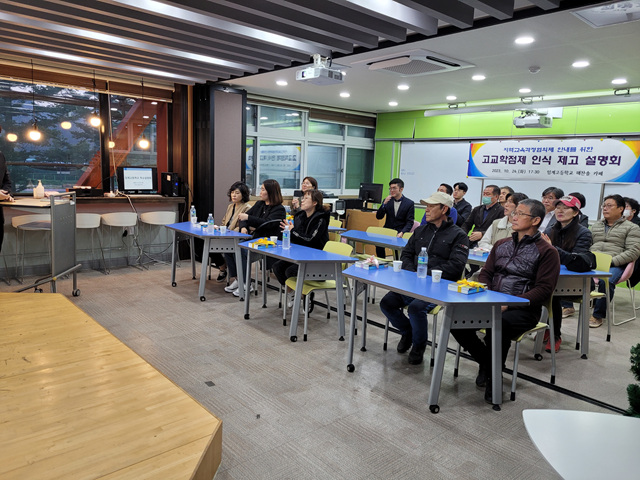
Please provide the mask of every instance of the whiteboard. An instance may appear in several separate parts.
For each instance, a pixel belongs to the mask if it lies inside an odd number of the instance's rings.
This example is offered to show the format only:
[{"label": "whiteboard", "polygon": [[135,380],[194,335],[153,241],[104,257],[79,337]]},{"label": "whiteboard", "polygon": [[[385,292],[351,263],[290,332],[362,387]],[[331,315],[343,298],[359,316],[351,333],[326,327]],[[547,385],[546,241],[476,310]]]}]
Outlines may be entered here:
[{"label": "whiteboard", "polygon": [[[480,205],[483,185],[495,184],[501,187],[507,185],[511,187],[517,192],[523,192],[531,198],[540,200],[542,191],[549,186],[561,188],[565,194],[576,192],[582,193],[586,199],[586,206],[583,211],[591,221],[597,220],[600,209],[602,184],[597,183],[590,184],[580,183],[534,181],[494,180],[487,178],[467,178],[470,141],[434,142],[424,142],[401,142],[399,177],[405,182],[404,195],[417,203],[437,190],[440,183],[446,183],[452,186],[461,181],[467,184],[469,189],[464,198],[474,206]],[[604,195],[618,194],[640,200],[640,185],[620,184],[605,184]]]}]

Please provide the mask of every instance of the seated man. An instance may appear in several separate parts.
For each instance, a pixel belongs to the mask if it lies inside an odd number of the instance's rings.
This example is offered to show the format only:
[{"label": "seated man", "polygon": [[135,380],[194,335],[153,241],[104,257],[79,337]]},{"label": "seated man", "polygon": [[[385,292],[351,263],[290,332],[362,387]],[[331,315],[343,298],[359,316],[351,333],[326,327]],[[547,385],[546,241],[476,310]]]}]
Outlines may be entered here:
[{"label": "seated man", "polygon": [[515,191],[509,186],[500,187],[499,203],[504,207],[505,202],[506,203],[508,194],[509,195],[515,193]]},{"label": "seated man", "polygon": [[464,223],[462,229],[469,234],[470,243],[470,247],[475,247],[494,220],[504,217],[504,208],[500,205],[498,201],[500,193],[500,188],[496,185],[486,185],[483,191],[482,204],[473,209]]},{"label": "seated man", "polygon": [[562,189],[553,186],[545,189],[542,193],[542,197],[541,199],[546,211],[545,215],[539,229],[541,232],[545,232],[547,228],[556,223],[555,214],[555,203],[565,195]]},{"label": "seated man", "polygon": [[[512,215],[512,236],[498,241],[494,246],[479,276],[479,281],[488,285],[489,289],[528,299],[531,303],[525,307],[502,307],[502,364],[503,368],[510,347],[511,339],[534,327],[540,318],[541,308],[552,297],[560,271],[560,261],[558,251],[543,239],[538,228],[545,214],[545,207],[538,200],[526,199],[520,201]],[[465,350],[469,352],[479,365],[479,372],[475,383],[480,387],[485,386],[485,400],[492,404],[491,381],[491,331],[487,330],[483,343],[473,329],[455,329],[450,332]]]},{"label": "seated man", "polygon": [[[425,200],[427,207],[426,211],[428,223],[417,228],[402,252],[401,258],[403,270],[417,271],[418,257],[422,247],[426,247],[428,255],[428,276],[434,268],[441,270],[443,279],[455,281],[460,278],[468,257],[468,236],[447,216],[454,200],[451,196],[441,192],[436,192]],[[412,346],[408,362],[415,366],[422,362],[428,339],[428,330],[427,313],[436,305],[393,292],[389,292],[382,299],[380,303],[381,310],[395,328],[399,330],[402,336],[397,348],[398,353],[404,353]],[[404,306],[408,306],[408,319],[403,310]]]},{"label": "seated man", "polygon": [[[376,213],[376,218],[380,220],[385,217],[384,227],[393,229],[397,231],[397,237],[402,237],[404,233],[411,231],[414,221],[414,202],[403,195],[404,183],[400,178],[394,178],[389,183],[389,195],[386,197]],[[385,258],[385,248],[381,247],[376,247],[376,256]]]},{"label": "seated man", "polygon": [[453,185],[453,192],[454,204],[452,208],[456,209],[458,213],[458,219],[455,225],[461,226],[466,220],[472,211],[472,207],[470,203],[464,199],[464,195],[468,192],[468,186],[463,182],[459,182]]},{"label": "seated man", "polygon": [[[437,191],[452,195],[454,189],[450,185],[443,183],[438,187]],[[452,220],[454,224],[458,225],[458,213],[455,207],[453,205],[450,210],[448,215]],[[426,219],[426,211],[421,220],[420,225],[424,225],[428,223]],[[419,203],[426,205],[422,199]]]},{"label": "seated man", "polygon": [[[602,206],[603,219],[596,222],[592,228],[593,243],[591,247],[591,252],[600,252],[612,255],[609,283],[610,299],[614,296],[615,285],[620,279],[628,263],[635,262],[640,255],[640,228],[632,222],[626,221],[623,215],[625,207],[625,199],[618,194],[605,197]],[[601,326],[606,315],[606,298],[597,298],[594,303],[594,308],[589,325],[592,329]],[[598,290],[603,293],[605,292],[605,282],[599,281]]]}]

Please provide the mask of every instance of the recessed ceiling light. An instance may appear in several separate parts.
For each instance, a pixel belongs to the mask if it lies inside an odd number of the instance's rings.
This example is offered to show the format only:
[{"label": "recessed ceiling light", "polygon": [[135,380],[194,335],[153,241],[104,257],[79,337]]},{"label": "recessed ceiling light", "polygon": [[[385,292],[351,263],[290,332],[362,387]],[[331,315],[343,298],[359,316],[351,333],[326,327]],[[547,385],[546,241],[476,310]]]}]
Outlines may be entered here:
[{"label": "recessed ceiling light", "polygon": [[516,38],[515,43],[519,45],[525,45],[533,43],[535,41],[533,37],[529,36],[524,36]]},{"label": "recessed ceiling light", "polygon": [[350,97],[350,93],[348,92],[342,92],[338,95],[340,95],[340,97],[344,98],[348,98]]},{"label": "recessed ceiling light", "polygon": [[399,84],[397,87],[398,90],[405,91],[409,89],[410,88],[409,85],[405,84]]},{"label": "recessed ceiling light", "polygon": [[612,81],[611,83],[615,85],[619,85],[627,83],[627,79],[623,78],[617,78],[613,80]]},{"label": "recessed ceiling light", "polygon": [[486,77],[485,76],[480,74],[477,74],[472,76],[472,80],[476,81],[480,81],[485,80]]},{"label": "recessed ceiling light", "polygon": [[287,86],[288,84],[289,83],[285,80],[277,80],[276,83],[278,86]]},{"label": "recessed ceiling light", "polygon": [[389,106],[394,107],[398,105],[398,102],[396,101],[390,101],[388,104]]},{"label": "recessed ceiling light", "polygon": [[577,68],[582,68],[586,67],[590,65],[590,62],[585,60],[580,60],[573,63],[572,62],[572,67]]},{"label": "recessed ceiling light", "polygon": [[519,93],[530,93],[531,91],[531,89],[529,88],[521,88],[520,90],[519,88]]},{"label": "recessed ceiling light", "polygon": [[457,99],[457,97],[453,95],[450,95],[446,97],[446,100],[451,101],[453,101]]}]

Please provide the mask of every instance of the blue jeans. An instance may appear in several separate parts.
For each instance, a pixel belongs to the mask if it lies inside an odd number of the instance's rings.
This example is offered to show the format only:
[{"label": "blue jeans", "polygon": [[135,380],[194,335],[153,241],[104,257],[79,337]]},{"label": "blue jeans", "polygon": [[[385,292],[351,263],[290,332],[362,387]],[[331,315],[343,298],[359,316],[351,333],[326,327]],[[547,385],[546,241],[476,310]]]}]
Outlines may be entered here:
[{"label": "blue jeans", "polygon": [[[613,299],[615,285],[620,279],[627,265],[623,267],[616,267],[612,266],[610,269],[611,276],[609,280],[610,300]],[[593,317],[601,319],[606,317],[606,299],[603,297],[595,300],[594,304]],[[605,294],[605,282],[601,280],[598,283],[598,291]]]},{"label": "blue jeans", "polygon": [[[401,334],[412,334],[412,344],[417,348],[425,348],[428,338],[428,325],[427,314],[437,305],[393,292],[388,292],[380,302],[380,308],[382,312],[389,320],[392,325],[399,330]],[[408,305],[408,318],[404,313],[403,308]]]}]

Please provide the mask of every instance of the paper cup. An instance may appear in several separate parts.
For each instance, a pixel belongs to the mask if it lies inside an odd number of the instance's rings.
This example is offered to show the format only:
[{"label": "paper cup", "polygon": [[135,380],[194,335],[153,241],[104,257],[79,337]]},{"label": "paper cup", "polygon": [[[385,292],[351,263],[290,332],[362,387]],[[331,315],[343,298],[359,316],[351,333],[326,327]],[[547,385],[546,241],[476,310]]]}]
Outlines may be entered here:
[{"label": "paper cup", "polygon": [[442,270],[439,270],[436,269],[432,270],[432,281],[435,283],[441,282],[440,281],[442,277]]},{"label": "paper cup", "polygon": [[277,243],[278,237],[276,236],[271,236],[270,239],[272,242]]},{"label": "paper cup", "polygon": [[393,263],[393,268],[394,272],[400,272],[401,270],[402,265],[402,261],[400,260],[394,260]]},{"label": "paper cup", "polygon": [[220,229],[220,233],[222,234],[226,234],[227,230],[227,226],[226,225],[222,225],[218,228]]}]

